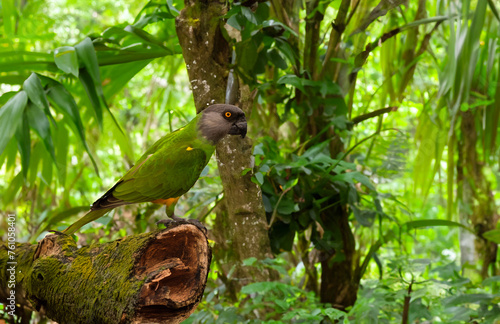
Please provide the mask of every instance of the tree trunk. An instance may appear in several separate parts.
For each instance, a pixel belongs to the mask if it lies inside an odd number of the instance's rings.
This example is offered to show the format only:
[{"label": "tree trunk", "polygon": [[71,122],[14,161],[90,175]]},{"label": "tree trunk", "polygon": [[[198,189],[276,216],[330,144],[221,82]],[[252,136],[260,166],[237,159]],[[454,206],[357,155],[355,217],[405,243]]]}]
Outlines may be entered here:
[{"label": "tree trunk", "polygon": [[[242,139],[234,137],[224,139],[217,145],[216,154],[224,192],[223,208],[218,211],[214,233],[216,242],[215,253],[223,253],[216,258],[227,262],[221,265],[226,274],[234,265],[235,269],[228,284],[233,296],[243,284],[256,280],[267,280],[272,274],[261,271],[257,272],[249,267],[244,267],[241,262],[250,257],[261,259],[272,256],[267,230],[267,225],[260,187],[251,181],[253,173],[253,158],[252,141],[248,138]],[[231,47],[224,38],[221,31],[224,25],[222,18],[227,11],[224,1],[185,0],[185,7],[176,20],[176,28],[193,91],[196,108],[198,112],[210,104],[224,103],[231,56]],[[249,117],[253,103],[253,97],[248,87],[242,86],[239,91],[239,100],[237,104]],[[242,172],[246,169],[251,169],[243,177]]]},{"label": "tree trunk", "polygon": [[[346,204],[342,200],[340,195],[333,195],[323,205],[324,210],[321,214],[321,219],[325,230],[334,233],[331,239],[338,248],[328,250],[318,247],[321,266],[320,301],[324,303],[330,303],[336,308],[344,310],[348,307],[354,305],[359,287],[359,277],[355,276],[358,266],[355,259],[355,241],[349,223],[349,215]],[[320,1],[309,1],[306,6],[306,19],[302,69],[295,69],[299,77],[307,77],[315,81],[331,80],[338,83],[344,89],[348,89],[349,85],[338,80],[338,72],[337,63],[331,60],[332,57],[340,58],[340,45],[351,0],[342,0],[331,34],[325,61],[320,60],[318,53],[321,41],[321,26],[324,16],[317,9]],[[324,115],[324,105],[314,105],[311,115],[300,119],[301,124],[298,128],[306,130],[302,133],[301,141],[308,148],[332,138],[329,145],[331,158],[337,158],[338,153],[344,153],[344,144],[332,126],[328,126],[330,119]],[[311,290],[316,288],[308,282],[315,279],[314,262],[304,261],[308,257],[307,253],[301,256],[308,271],[306,271],[307,281]],[[281,1],[281,7],[274,1],[274,11],[278,13],[284,9],[289,12],[294,8],[288,1]],[[295,99],[298,105],[304,104],[309,98],[297,89]],[[329,127],[328,131],[317,136],[325,127]]]},{"label": "tree trunk", "polygon": [[[461,250],[464,260],[473,264],[478,261],[482,261],[481,275],[484,279],[489,276],[488,269],[492,266],[492,275],[496,274],[495,266],[496,262],[498,245],[481,237],[486,232],[495,229],[499,218],[493,194],[492,194],[489,182],[483,174],[483,163],[479,159],[476,147],[477,141],[476,117],[471,110],[461,113],[461,125],[462,141],[460,146],[459,163],[460,171],[459,169],[457,180],[462,189],[462,201],[460,213],[461,221],[466,223],[470,222],[476,232],[475,247],[476,253],[470,253],[469,248],[461,245]],[[462,233],[461,238],[465,238]]]},{"label": "tree trunk", "polygon": [[[203,296],[211,259],[211,251],[205,234],[194,225],[180,225],[163,230],[127,237],[116,241],[102,244],[95,244],[78,249],[71,236],[61,234],[47,236],[36,245],[18,244],[15,250],[15,261],[9,260],[9,251],[5,245],[0,248],[0,302],[10,305],[16,304],[45,313],[47,317],[59,323],[178,323],[186,319],[193,312]],[[11,299],[12,290],[15,295],[15,303],[11,304]],[[16,307],[7,307],[6,311],[14,310]],[[19,315],[22,309],[17,309],[15,314]]]},{"label": "tree trunk", "polygon": [[335,202],[335,205],[325,210],[321,216],[325,228],[334,233],[335,241],[339,247],[331,251],[321,251],[320,257],[322,269],[321,278],[320,301],[324,303],[330,303],[333,307],[345,311],[347,307],[353,306],[357,298],[360,278],[355,275],[359,266],[355,257],[355,239],[350,227],[349,220],[349,216],[346,206],[341,204],[341,199],[339,194],[327,202],[331,204]]},{"label": "tree trunk", "polygon": [[[220,174],[224,189],[224,208],[219,210],[217,214],[216,226],[217,230],[216,237],[220,246],[216,247],[217,259],[226,261],[225,272],[228,273],[235,264],[236,266],[228,283],[228,289],[234,293],[239,290],[242,286],[254,281],[263,281],[276,278],[276,274],[267,270],[258,269],[251,267],[246,267],[242,265],[243,260],[254,257],[260,260],[272,257],[266,219],[265,211],[262,201],[262,193],[260,187],[251,181],[253,174],[253,147],[250,139],[243,140],[233,137],[227,137],[217,145],[217,157]],[[252,104],[252,100],[243,96],[241,107],[248,115]],[[249,94],[248,87],[243,87],[241,92]],[[242,176],[242,172],[246,169],[252,170]]]}]

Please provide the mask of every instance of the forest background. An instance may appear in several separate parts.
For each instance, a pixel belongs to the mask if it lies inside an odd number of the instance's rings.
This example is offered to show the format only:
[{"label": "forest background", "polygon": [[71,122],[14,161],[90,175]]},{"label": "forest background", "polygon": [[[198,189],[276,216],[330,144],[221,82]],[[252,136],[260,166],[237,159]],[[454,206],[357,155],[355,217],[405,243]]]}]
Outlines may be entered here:
[{"label": "forest background", "polygon": [[[348,323],[469,322],[496,323],[500,316],[500,266],[498,261],[500,188],[500,152],[499,148],[500,92],[499,6],[495,1],[309,0],[234,1],[42,0],[2,0],[0,23],[0,201],[2,213],[0,235],[7,237],[7,213],[17,214],[18,241],[37,242],[51,229],[61,230],[77,218],[134,163],[135,159],[161,136],[183,125],[208,104],[223,102],[230,69],[237,76],[239,105],[248,113],[250,141],[238,142],[233,138],[223,143],[195,186],[178,204],[178,214],[207,223],[215,254],[204,300],[187,322],[211,323],[333,321]],[[84,227],[78,235],[79,243],[102,242],[155,229],[155,221],[166,216],[157,206],[145,205],[124,207]],[[45,320],[29,312],[25,316]],[[3,320],[16,322],[4,313]]]}]

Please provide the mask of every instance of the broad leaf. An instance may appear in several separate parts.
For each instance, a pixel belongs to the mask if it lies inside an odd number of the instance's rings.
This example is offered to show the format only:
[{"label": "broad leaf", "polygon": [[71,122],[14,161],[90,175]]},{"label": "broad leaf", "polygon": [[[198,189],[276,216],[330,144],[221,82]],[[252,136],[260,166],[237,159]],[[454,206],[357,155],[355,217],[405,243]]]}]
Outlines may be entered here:
[{"label": "broad leaf", "polygon": [[[91,40],[88,37],[75,46],[79,59],[81,59],[84,66],[89,75],[84,74],[80,79],[91,101],[96,114],[99,125],[102,127],[102,110],[100,104],[102,102],[118,128],[123,132],[119,124],[110,110],[108,105],[107,105],[102,86],[98,61],[95,49]],[[95,90],[92,89],[92,85]],[[87,76],[90,75],[90,78]]]},{"label": "broad leaf", "polygon": [[32,104],[27,105],[26,112],[30,127],[35,130],[35,131],[42,140],[46,148],[55,164],[56,161],[54,147],[50,130],[50,124],[46,116],[42,110],[36,105]]},{"label": "broad leaf", "polygon": [[22,114],[26,105],[28,100],[28,94],[24,91],[20,91],[13,97],[2,107],[0,109],[0,154],[3,152],[9,141],[15,133],[18,126],[22,119]]},{"label": "broad leaf", "polygon": [[103,126],[103,113],[102,109],[97,92],[96,91],[96,86],[87,69],[82,69],[79,78],[85,90],[94,110],[98,124],[101,130]]},{"label": "broad leaf", "polygon": [[446,220],[436,219],[424,219],[420,220],[410,221],[403,224],[402,227],[407,229],[408,230],[416,229],[420,228],[440,226],[451,227],[459,227],[464,229],[472,233],[474,233],[475,232],[471,229],[462,224],[455,222]]},{"label": "broad leaf", "polygon": [[75,44],[75,49],[77,54],[83,65],[87,70],[89,74],[94,82],[96,86],[97,91],[100,95],[102,92],[102,88],[100,80],[100,75],[98,62],[96,52],[93,45],[91,39],[87,37],[83,41],[76,45]]},{"label": "broad leaf", "polygon": [[39,77],[38,77],[36,73],[32,73],[29,78],[25,80],[23,84],[23,88],[26,92],[30,101],[36,105],[45,112],[46,115],[50,117],[53,122],[55,123],[49,109],[49,104]]},{"label": "broad leaf", "polygon": [[486,239],[495,243],[500,244],[500,229],[493,229],[495,230],[491,230],[484,233],[483,234],[482,236]]},{"label": "broad leaf", "polygon": [[79,111],[76,103],[73,97],[58,81],[52,80],[51,85],[48,92],[48,97],[60,111],[63,115],[67,116],[71,120],[73,128],[87,152],[97,174],[98,174],[98,170],[97,165],[90,151],[85,138],[85,134]]},{"label": "broad leaf", "polygon": [[31,143],[29,126],[29,122],[27,116],[27,107],[23,113],[22,121],[17,127],[15,135],[17,142],[18,149],[20,153],[21,158],[21,162],[23,177],[26,181],[27,177],[31,152]]},{"label": "broad leaf", "polygon": [[66,73],[69,73],[77,77],[79,76],[79,65],[76,51],[74,47],[70,46],[65,46],[57,48],[54,52],[54,60],[57,67]]}]

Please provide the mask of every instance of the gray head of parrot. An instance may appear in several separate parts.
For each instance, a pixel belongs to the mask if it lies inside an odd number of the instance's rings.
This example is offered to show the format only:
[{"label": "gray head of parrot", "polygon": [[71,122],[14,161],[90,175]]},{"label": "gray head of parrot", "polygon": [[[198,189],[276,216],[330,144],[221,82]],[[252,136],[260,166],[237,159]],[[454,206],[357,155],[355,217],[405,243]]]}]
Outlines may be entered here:
[{"label": "gray head of parrot", "polygon": [[239,108],[233,105],[223,104],[215,104],[206,108],[201,112],[202,116],[198,123],[198,127],[203,137],[214,144],[215,144],[225,136],[228,134],[231,135],[240,135],[243,139],[246,135],[247,131],[247,124],[244,112]]}]

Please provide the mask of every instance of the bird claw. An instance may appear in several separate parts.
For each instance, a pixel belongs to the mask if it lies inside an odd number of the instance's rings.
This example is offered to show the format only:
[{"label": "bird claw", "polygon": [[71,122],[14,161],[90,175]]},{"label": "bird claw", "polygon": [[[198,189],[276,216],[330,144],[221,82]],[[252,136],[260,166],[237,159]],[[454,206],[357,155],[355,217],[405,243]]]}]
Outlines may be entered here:
[{"label": "bird claw", "polygon": [[161,224],[168,228],[174,225],[190,224],[195,226],[206,235],[207,234],[207,230],[205,226],[199,221],[195,219],[191,219],[176,217],[178,216],[173,216],[172,218],[166,219],[162,219],[156,222],[157,227]]}]

